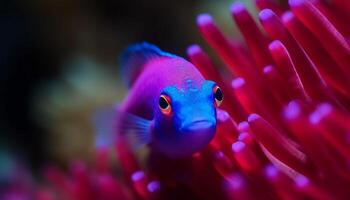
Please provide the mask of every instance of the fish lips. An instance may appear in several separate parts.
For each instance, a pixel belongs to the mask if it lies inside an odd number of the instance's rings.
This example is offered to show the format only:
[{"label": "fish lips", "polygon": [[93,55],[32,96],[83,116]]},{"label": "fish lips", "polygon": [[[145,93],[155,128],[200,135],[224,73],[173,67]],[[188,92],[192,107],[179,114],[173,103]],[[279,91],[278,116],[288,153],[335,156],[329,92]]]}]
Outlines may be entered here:
[{"label": "fish lips", "polygon": [[206,119],[202,119],[193,121],[189,123],[185,123],[178,131],[176,137],[171,139],[171,141],[163,142],[165,141],[156,143],[157,148],[163,153],[167,155],[172,158],[189,157],[195,153],[200,151],[206,147],[210,142],[214,138],[216,130],[216,120]]},{"label": "fish lips", "polygon": [[214,132],[216,128],[216,122],[215,120],[201,119],[200,120],[196,120],[192,122],[184,124],[180,129],[180,132],[184,134],[197,134],[210,132]]},{"label": "fish lips", "polygon": [[184,124],[180,129],[180,133],[183,138],[188,141],[191,141],[191,147],[192,145],[194,149],[201,149],[207,145],[211,140],[214,136],[216,131],[216,120],[209,119],[199,119],[201,120],[196,120],[191,122],[191,123]]}]

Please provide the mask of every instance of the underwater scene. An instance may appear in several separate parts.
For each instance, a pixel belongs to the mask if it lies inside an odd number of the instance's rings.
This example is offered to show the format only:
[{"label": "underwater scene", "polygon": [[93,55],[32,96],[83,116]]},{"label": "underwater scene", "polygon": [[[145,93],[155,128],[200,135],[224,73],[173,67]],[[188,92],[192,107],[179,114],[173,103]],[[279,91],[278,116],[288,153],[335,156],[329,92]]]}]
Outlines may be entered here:
[{"label": "underwater scene", "polygon": [[242,200],[278,199],[289,200],[327,200],[350,199],[350,0],[185,0],[173,1],[151,0],[69,0],[54,1],[34,0],[30,1],[4,0],[1,7],[0,30],[0,109],[0,200]]}]

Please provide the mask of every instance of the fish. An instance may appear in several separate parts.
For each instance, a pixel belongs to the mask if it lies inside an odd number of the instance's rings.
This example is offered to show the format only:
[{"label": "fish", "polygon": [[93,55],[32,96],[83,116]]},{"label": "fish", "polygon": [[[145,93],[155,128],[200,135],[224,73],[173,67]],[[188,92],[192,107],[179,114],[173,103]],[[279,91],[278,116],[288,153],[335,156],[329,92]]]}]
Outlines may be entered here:
[{"label": "fish", "polygon": [[122,136],[131,134],[136,138],[139,144],[145,145],[149,145],[152,150],[172,158],[178,158],[190,156],[206,147],[215,136],[217,123],[217,109],[223,101],[223,92],[219,86],[214,82],[210,80],[205,80],[203,76],[193,64],[181,57],[163,51],[156,46],[146,42],[130,45],[121,55],[120,63],[122,77],[129,90],[127,95],[117,109],[116,128],[116,133]]}]

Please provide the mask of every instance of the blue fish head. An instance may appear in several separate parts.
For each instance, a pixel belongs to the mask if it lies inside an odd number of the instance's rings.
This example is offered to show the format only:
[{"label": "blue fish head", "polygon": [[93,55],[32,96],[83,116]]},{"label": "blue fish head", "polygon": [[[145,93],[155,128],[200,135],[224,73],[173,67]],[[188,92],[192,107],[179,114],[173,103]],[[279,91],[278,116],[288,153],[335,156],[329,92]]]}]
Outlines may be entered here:
[{"label": "blue fish head", "polygon": [[[192,84],[191,80],[187,80],[186,88],[178,88],[174,86],[169,86],[164,89],[162,93],[161,98],[167,97],[166,102],[162,99],[158,100],[160,105],[156,112],[154,128],[154,144],[160,151],[172,157],[180,157],[189,156],[207,146],[215,134],[217,121],[216,114],[216,105],[214,88],[217,86],[213,81],[203,81],[200,85],[196,86]],[[165,107],[167,102],[169,105],[167,112],[163,112]]]}]

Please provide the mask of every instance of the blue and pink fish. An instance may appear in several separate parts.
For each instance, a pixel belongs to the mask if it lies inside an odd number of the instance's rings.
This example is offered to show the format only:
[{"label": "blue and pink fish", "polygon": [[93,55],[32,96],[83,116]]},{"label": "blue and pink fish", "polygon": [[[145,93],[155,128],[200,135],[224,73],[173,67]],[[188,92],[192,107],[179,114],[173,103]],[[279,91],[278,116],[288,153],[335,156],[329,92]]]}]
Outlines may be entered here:
[{"label": "blue and pink fish", "polygon": [[149,144],[152,150],[162,153],[167,156],[175,158],[188,156],[206,147],[215,135],[217,123],[217,108],[223,100],[223,93],[218,85],[212,81],[204,79],[201,74],[194,65],[182,58],[162,51],[155,46],[148,43],[142,43],[131,46],[122,54],[121,61],[123,78],[129,87],[129,93],[118,109],[117,126],[117,132],[122,135],[129,134],[135,135],[142,144]]}]

